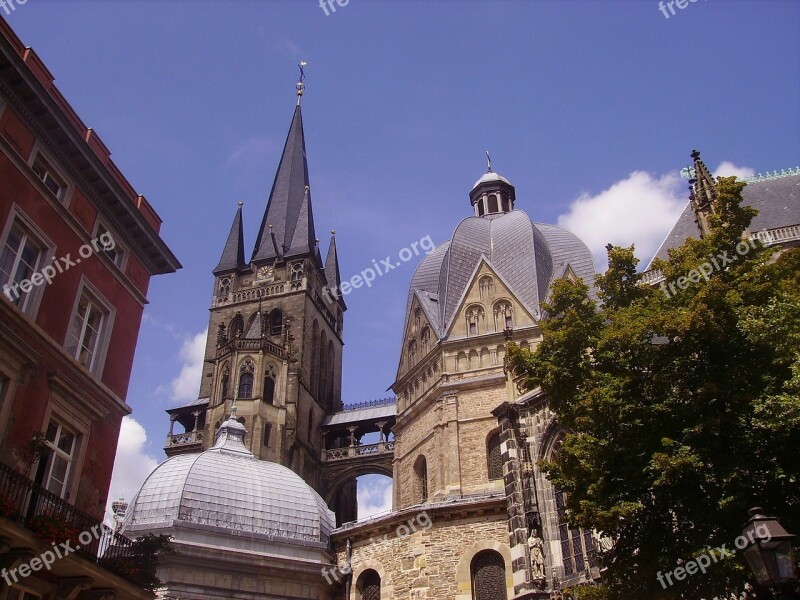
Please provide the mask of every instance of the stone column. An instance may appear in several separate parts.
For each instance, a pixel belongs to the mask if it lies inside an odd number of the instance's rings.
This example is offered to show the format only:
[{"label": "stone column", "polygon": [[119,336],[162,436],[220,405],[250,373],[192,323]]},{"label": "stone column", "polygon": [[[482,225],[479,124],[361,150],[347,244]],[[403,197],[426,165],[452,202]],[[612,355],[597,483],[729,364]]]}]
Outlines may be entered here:
[{"label": "stone column", "polygon": [[177,415],[172,414],[171,416],[170,414],[170,423],[169,436],[173,436],[174,424],[177,418]]}]

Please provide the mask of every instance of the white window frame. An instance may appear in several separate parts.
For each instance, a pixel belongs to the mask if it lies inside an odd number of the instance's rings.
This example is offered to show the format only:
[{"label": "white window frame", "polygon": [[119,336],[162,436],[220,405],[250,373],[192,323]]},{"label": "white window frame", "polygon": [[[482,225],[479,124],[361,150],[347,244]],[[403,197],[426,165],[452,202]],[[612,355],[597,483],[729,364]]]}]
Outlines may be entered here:
[{"label": "white window frame", "polygon": [[78,311],[82,297],[86,294],[93,305],[99,306],[103,313],[103,319],[98,337],[91,365],[81,365],[98,378],[102,376],[115,316],[114,306],[83,276],[77,291],[64,342],[64,347],[66,351],[74,360],[80,364],[79,351],[82,345],[86,324],[84,320],[78,346],[71,351],[72,331]]},{"label": "white window frame", "polygon": [[93,239],[96,240],[103,234],[103,230],[109,234],[114,241],[114,247],[113,252],[116,252],[116,257],[112,259],[104,249],[98,244],[98,254],[103,254],[107,257],[123,272],[127,264],[128,252],[126,247],[120,243],[119,238],[109,226],[98,218],[94,230]]},{"label": "white window frame", "polygon": [[[56,250],[55,246],[52,242],[34,222],[21,209],[15,202],[11,209],[0,239],[0,256],[4,250],[9,236],[13,227],[17,224],[42,247],[34,273],[38,272],[43,265],[51,264]],[[35,320],[46,283],[41,285],[35,286],[25,295],[24,300],[17,307],[26,315]],[[2,286],[0,286],[0,293],[6,301],[10,301],[2,292]]]},{"label": "white window frame", "polygon": [[[64,206],[68,206],[73,186],[69,178],[65,176],[62,170],[57,165],[56,161],[52,159],[49,153],[43,150],[41,143],[37,142],[34,146],[29,159],[28,165],[34,178],[47,192],[51,197],[55,199]],[[52,178],[60,184],[61,188],[58,194],[54,193],[47,185],[45,181],[34,170],[34,166],[37,161],[43,162],[48,169]]]},{"label": "white window frame", "polygon": [[[57,426],[55,442],[46,439],[45,443],[50,450],[51,455],[48,457],[49,463],[42,483],[42,487],[64,499],[69,501],[71,484],[73,483],[73,473],[78,452],[80,448],[80,443],[81,433],[73,429],[69,424],[65,425],[64,420],[51,413],[50,418],[45,429],[45,432],[49,431],[50,424],[55,423]],[[66,461],[67,465],[60,491],[50,489],[50,482],[53,477],[53,471],[56,464],[54,458],[60,458]],[[60,433],[65,430],[73,436],[72,447],[70,453],[67,453],[57,446]]]}]

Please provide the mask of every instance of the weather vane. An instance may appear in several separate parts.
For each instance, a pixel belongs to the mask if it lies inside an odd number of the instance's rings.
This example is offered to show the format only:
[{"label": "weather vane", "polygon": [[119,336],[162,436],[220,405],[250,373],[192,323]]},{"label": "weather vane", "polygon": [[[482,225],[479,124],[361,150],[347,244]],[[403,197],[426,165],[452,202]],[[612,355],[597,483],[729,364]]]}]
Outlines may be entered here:
[{"label": "weather vane", "polygon": [[490,173],[492,172],[491,161],[490,155],[488,150],[486,150],[485,155],[486,153],[487,161],[487,165],[488,171],[486,171]]},{"label": "weather vane", "polygon": [[305,86],[304,82],[305,78],[304,67],[308,65],[307,61],[301,60],[299,64],[300,76],[298,81],[296,85],[296,93],[298,97],[297,104],[300,105],[302,94],[303,96]]}]

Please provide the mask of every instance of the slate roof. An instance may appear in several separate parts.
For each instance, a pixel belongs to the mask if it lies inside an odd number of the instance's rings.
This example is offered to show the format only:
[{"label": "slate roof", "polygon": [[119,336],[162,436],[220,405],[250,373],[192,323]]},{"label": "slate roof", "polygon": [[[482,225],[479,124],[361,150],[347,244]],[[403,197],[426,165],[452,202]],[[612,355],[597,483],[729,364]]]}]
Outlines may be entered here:
[{"label": "slate roof", "polygon": [[[289,131],[264,216],[262,220],[251,260],[256,261],[276,258],[275,245],[284,258],[314,253],[316,249],[315,235],[311,202],[307,161],[302,120],[301,108],[298,104],[295,110]],[[271,239],[269,225],[275,237],[275,244]]]},{"label": "slate roof", "polygon": [[242,224],[242,207],[240,203],[231,228],[221,258],[217,266],[213,271],[214,276],[226,271],[239,269],[245,266],[244,251],[243,222]]},{"label": "slate roof", "polygon": [[324,420],[322,424],[326,426],[352,424],[364,421],[369,421],[379,418],[396,416],[397,412],[397,405],[394,403],[380,406],[354,410],[338,412],[328,416]]},{"label": "slate roof", "polygon": [[485,258],[516,296],[535,317],[541,313],[541,303],[545,301],[553,279],[563,273],[567,263],[592,289],[595,270],[589,249],[576,236],[556,226],[533,223],[524,211],[514,210],[506,213],[466,218],[458,225],[451,240],[439,246],[424,259],[413,275],[408,295],[407,316],[410,310],[412,298],[415,293],[439,338],[444,336],[475,271],[480,261]]},{"label": "slate roof", "polygon": [[[748,184],[743,191],[744,204],[756,209],[760,212],[754,218],[749,230],[755,232],[800,224],[800,174],[774,179],[769,179]],[[699,238],[699,232],[691,206],[687,201],[687,205],[653,258],[668,259],[668,249],[680,247],[687,238]],[[652,267],[648,264],[647,271]]]}]

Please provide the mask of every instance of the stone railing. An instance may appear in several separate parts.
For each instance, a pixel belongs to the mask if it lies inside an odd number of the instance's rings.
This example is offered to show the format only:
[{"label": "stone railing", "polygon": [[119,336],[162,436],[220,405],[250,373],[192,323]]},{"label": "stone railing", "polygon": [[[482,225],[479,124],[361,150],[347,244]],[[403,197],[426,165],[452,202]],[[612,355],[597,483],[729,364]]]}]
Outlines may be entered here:
[{"label": "stone railing", "polygon": [[[286,291],[288,282],[280,282],[280,283],[261,285],[256,284],[250,290],[242,290],[215,297],[214,300],[214,306],[218,306],[261,299],[268,297],[280,295]],[[293,283],[291,288],[294,289]]]},{"label": "stone railing", "polygon": [[236,338],[226,342],[222,345],[218,347],[216,354],[218,359],[233,350],[249,350],[254,351],[265,350],[280,358],[285,358],[285,350],[280,346],[265,338],[256,339]]},{"label": "stone railing", "polygon": [[354,403],[344,404],[343,409],[344,411],[348,411],[396,404],[396,397],[389,397],[387,398],[382,398]]},{"label": "stone railing", "polygon": [[166,447],[183,446],[194,444],[199,444],[203,442],[203,431],[193,431],[195,432],[190,432],[168,435]]},{"label": "stone railing", "polygon": [[326,449],[322,450],[322,460],[328,462],[360,457],[364,456],[385,454],[394,452],[395,446],[395,441],[387,441],[375,443],[342,448]]}]

